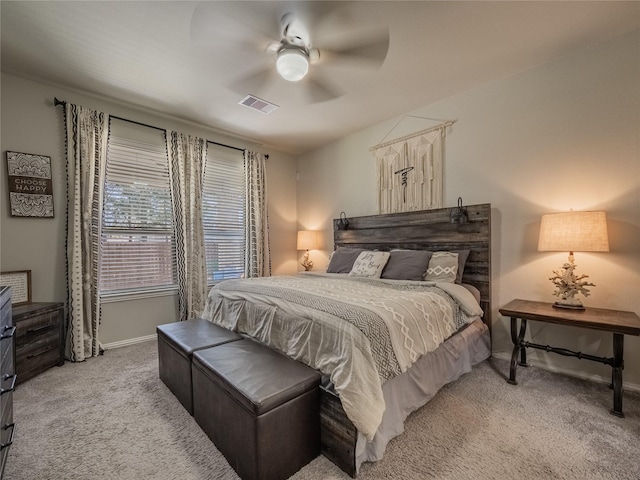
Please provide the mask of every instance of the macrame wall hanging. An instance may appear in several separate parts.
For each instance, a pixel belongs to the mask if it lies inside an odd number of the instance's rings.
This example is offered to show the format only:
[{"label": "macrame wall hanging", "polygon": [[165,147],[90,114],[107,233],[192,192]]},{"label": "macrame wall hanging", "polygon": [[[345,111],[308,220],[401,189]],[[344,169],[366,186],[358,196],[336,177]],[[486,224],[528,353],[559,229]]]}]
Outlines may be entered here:
[{"label": "macrame wall hanging", "polygon": [[378,210],[380,214],[393,213],[441,208],[443,201],[443,158],[445,130],[454,123],[450,121],[428,129],[390,141],[376,145],[370,149],[376,159],[378,176]]}]

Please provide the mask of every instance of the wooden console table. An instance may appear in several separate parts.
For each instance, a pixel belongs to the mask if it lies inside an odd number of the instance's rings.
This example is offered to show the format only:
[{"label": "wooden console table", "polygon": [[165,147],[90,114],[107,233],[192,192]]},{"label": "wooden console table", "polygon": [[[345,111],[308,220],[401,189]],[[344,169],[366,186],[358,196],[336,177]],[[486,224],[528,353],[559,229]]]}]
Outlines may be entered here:
[{"label": "wooden console table", "polygon": [[[587,308],[583,310],[575,310],[556,308],[550,303],[531,301],[517,299],[510,302],[498,311],[503,315],[511,317],[511,336],[514,346],[511,359],[509,383],[517,386],[516,375],[517,365],[528,366],[526,359],[526,348],[533,348],[555,353],[603,363],[612,367],[613,408],[611,413],[620,417],[625,417],[622,408],[622,382],[624,334],[640,336],[640,318],[633,312],[594,308]],[[605,331],[613,333],[613,358],[601,357],[570,350],[533,343],[524,340],[528,320],[559,324]],[[519,333],[517,326],[517,319],[521,320]],[[518,354],[521,355],[518,363]]]}]

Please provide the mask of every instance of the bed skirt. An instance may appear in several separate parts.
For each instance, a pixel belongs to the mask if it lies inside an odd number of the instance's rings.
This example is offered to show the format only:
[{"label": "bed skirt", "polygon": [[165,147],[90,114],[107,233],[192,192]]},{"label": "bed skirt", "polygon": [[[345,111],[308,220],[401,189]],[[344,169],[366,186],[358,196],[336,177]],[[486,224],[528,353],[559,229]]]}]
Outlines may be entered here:
[{"label": "bed skirt", "polygon": [[471,371],[471,367],[491,356],[491,345],[489,329],[481,320],[476,320],[461,331],[447,340],[434,351],[422,357],[403,374],[387,381],[383,386],[383,393],[386,409],[380,426],[372,441],[368,443],[363,434],[358,433],[355,456],[355,470],[359,471],[361,464],[366,461],[376,461],[382,458],[389,441],[404,431],[404,422],[409,414],[426,404],[445,385],[457,379],[462,375]]}]

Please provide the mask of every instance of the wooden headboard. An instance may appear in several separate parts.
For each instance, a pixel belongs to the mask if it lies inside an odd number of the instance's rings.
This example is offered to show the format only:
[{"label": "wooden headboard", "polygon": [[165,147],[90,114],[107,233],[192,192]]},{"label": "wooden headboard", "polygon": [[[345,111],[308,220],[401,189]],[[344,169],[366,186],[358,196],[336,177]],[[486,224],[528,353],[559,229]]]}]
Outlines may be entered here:
[{"label": "wooden headboard", "polygon": [[451,223],[451,212],[456,207],[391,214],[377,215],[348,218],[348,226],[346,230],[338,228],[340,219],[333,219],[335,247],[349,247],[384,250],[399,248],[438,251],[469,249],[470,253],[463,273],[462,282],[475,286],[480,291],[482,308],[484,312],[483,321],[491,327],[491,204],[480,204],[465,207],[470,222],[463,224]]}]

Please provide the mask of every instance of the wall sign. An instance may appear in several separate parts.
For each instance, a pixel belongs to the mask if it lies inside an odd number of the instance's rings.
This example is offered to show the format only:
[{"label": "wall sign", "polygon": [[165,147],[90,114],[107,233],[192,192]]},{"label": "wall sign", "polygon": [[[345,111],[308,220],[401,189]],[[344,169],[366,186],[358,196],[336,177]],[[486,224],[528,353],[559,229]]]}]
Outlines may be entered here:
[{"label": "wall sign", "polygon": [[7,162],[11,215],[19,217],[37,217],[50,218],[54,217],[53,194],[51,166],[51,159],[47,156],[7,151]]},{"label": "wall sign", "polygon": [[31,270],[22,271],[0,272],[0,285],[11,287],[11,300],[12,306],[14,306],[31,303]]}]

